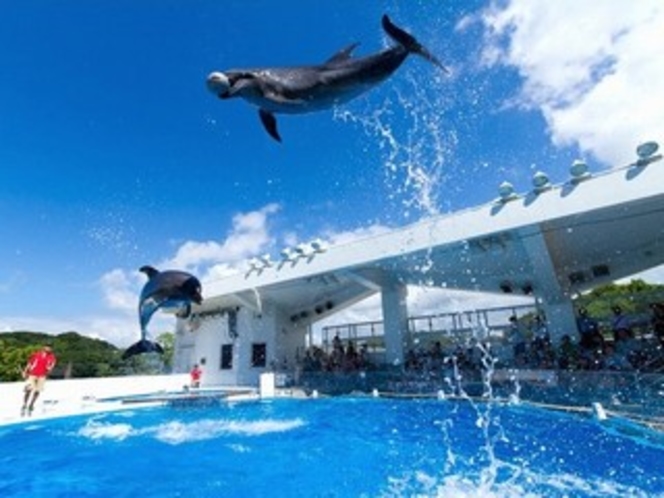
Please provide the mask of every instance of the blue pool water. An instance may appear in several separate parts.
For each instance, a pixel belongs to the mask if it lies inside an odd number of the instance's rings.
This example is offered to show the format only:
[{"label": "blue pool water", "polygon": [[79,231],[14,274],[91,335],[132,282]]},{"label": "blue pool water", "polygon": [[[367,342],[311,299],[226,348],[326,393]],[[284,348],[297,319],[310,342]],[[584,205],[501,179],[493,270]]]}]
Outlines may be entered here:
[{"label": "blue pool water", "polygon": [[251,496],[380,497],[407,496],[478,497],[545,496],[549,497],[664,496],[664,444],[659,434],[623,423],[601,424],[591,418],[528,407],[431,400],[401,400],[344,397],[338,398],[246,402],[193,409],[161,407],[70,418],[45,422],[29,422],[0,429],[0,497],[56,497],[63,496],[164,497]]}]

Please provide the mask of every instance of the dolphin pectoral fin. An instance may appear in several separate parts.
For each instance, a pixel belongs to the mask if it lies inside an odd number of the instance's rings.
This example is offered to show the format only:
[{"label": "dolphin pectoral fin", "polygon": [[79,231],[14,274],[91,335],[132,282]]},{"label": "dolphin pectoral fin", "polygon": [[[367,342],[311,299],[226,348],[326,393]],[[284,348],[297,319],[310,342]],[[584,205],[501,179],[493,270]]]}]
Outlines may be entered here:
[{"label": "dolphin pectoral fin", "polygon": [[125,360],[133,356],[139,355],[144,353],[148,353],[155,352],[161,354],[165,353],[161,345],[155,342],[148,341],[147,339],[141,339],[141,340],[129,347],[122,355],[122,359]]},{"label": "dolphin pectoral fin", "polygon": [[337,63],[343,62],[349,60],[352,56],[352,52],[360,43],[356,42],[342,49],[336,53],[330,58],[325,62],[325,66],[333,66]]},{"label": "dolphin pectoral fin", "polygon": [[419,55],[440,68],[447,73],[451,72],[444,65],[423,46],[418,42],[416,38],[393,23],[387,15],[383,15],[382,20],[382,26],[386,33],[394,40],[405,48],[409,52],[414,53]]},{"label": "dolphin pectoral fin", "polygon": [[252,76],[237,80],[223,95],[220,95],[220,98],[231,98],[235,96],[244,90],[251,88],[256,86],[256,81],[253,75]]},{"label": "dolphin pectoral fin", "polygon": [[281,138],[277,129],[277,120],[273,114],[263,109],[260,109],[259,112],[260,119],[265,129],[270,136],[277,141],[281,143]]}]

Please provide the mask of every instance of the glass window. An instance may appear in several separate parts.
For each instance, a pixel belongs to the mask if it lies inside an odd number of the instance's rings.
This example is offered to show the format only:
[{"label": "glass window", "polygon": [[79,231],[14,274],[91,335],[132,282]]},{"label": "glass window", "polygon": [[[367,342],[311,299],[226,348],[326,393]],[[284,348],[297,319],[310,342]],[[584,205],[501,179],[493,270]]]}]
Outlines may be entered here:
[{"label": "glass window", "polygon": [[266,343],[256,343],[252,345],[252,360],[251,367],[266,367]]},{"label": "glass window", "polygon": [[232,364],[233,354],[233,344],[225,344],[221,346],[221,362],[220,366],[221,370],[229,370],[233,368]]}]

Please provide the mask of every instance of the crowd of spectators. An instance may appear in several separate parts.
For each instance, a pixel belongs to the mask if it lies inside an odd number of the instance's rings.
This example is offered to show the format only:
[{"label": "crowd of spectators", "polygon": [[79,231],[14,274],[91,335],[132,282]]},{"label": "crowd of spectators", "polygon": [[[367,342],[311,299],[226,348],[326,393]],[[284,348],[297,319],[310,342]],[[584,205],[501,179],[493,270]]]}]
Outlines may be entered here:
[{"label": "crowd of spectators", "polygon": [[306,350],[302,363],[302,370],[306,371],[348,372],[371,369],[372,365],[369,359],[368,350],[365,342],[358,349],[352,340],[348,340],[345,347],[338,335],[333,338],[331,351],[328,353],[322,348],[314,346]]},{"label": "crowd of spectators", "polygon": [[[651,316],[646,328],[641,327],[637,338],[631,318],[618,306],[613,306],[611,320],[602,324],[583,308],[578,308],[576,321],[577,331],[563,336],[556,344],[550,337],[545,317],[539,314],[526,320],[511,316],[503,341],[510,353],[505,357],[501,357],[496,366],[502,368],[581,370],[609,370],[650,372],[664,370],[664,303],[655,303],[650,306]],[[485,353],[492,350],[489,343],[480,343],[474,338],[463,344],[448,344],[444,347],[437,339],[427,347],[410,349],[406,352],[403,368],[408,371],[438,371],[454,365],[461,370],[478,370],[486,365]],[[349,339],[344,345],[338,335],[333,339],[329,353],[315,345],[306,352],[302,365],[303,371],[325,371],[348,372],[373,369],[366,342],[358,347]]]},{"label": "crowd of spectators", "polygon": [[618,306],[613,306],[611,319],[603,327],[597,319],[589,315],[585,308],[578,308],[576,322],[577,332],[563,335],[557,345],[551,340],[543,316],[536,316],[534,331],[527,331],[525,325],[515,316],[511,317],[507,338],[512,346],[512,364],[518,368],[557,369],[568,370],[622,370],[656,371],[664,368],[664,303],[653,303],[651,307],[651,317],[646,330],[637,337],[632,319]]}]

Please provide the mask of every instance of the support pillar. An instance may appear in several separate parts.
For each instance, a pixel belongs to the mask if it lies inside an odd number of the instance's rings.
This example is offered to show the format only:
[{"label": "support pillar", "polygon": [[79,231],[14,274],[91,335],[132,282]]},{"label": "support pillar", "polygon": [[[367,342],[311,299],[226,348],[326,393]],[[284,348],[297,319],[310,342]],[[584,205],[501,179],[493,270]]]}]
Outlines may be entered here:
[{"label": "support pillar", "polygon": [[564,335],[569,335],[574,342],[578,339],[577,332],[576,318],[573,305],[571,299],[563,299],[562,301],[554,302],[542,302],[540,306],[545,315],[547,320],[549,333],[552,343],[558,345],[561,339]]},{"label": "support pillar", "polygon": [[544,312],[552,344],[557,345],[565,334],[574,339],[576,332],[576,322],[569,285],[563,286],[555,270],[555,266],[552,260],[552,255],[544,233],[540,232],[522,240],[532,266],[532,273],[537,276],[534,285],[534,291],[538,298],[540,309]]},{"label": "support pillar", "polygon": [[404,359],[404,339],[407,332],[408,323],[407,294],[407,287],[403,284],[394,282],[382,286],[381,294],[386,360],[389,365],[395,366],[399,366],[403,365]]}]

